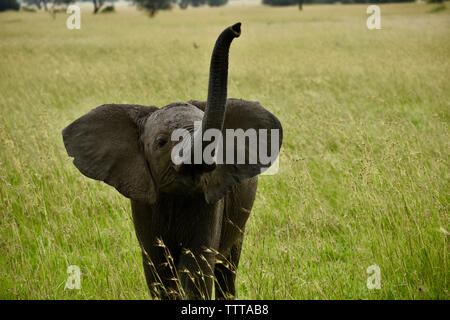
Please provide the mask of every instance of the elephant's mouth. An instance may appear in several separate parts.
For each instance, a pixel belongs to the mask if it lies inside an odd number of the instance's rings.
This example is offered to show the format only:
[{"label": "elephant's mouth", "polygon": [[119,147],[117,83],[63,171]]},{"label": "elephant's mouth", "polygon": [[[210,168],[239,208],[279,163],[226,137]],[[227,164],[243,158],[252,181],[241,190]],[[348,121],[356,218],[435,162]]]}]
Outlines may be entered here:
[{"label": "elephant's mouth", "polygon": [[179,173],[180,178],[183,182],[184,184],[189,185],[189,187],[196,189],[199,189],[201,186],[203,173],[189,173],[185,174],[181,173],[180,175]]},{"label": "elephant's mouth", "polygon": [[203,193],[205,184],[205,173],[200,171],[193,170],[189,170],[177,171],[174,168],[171,172],[171,179],[163,185],[160,185],[160,191],[167,193],[178,195],[189,195],[197,193]]}]

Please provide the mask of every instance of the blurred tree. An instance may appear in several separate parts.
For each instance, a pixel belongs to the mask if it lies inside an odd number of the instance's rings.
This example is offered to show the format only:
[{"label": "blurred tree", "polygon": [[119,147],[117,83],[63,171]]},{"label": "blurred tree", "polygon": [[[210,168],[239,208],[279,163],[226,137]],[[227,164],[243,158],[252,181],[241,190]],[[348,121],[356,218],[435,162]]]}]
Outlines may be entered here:
[{"label": "blurred tree", "polygon": [[137,6],[139,9],[143,9],[147,11],[152,18],[155,15],[158,10],[162,10],[171,9],[173,0],[133,0],[133,1]]},{"label": "blurred tree", "polygon": [[113,4],[112,4],[108,6],[106,6],[100,11],[98,12],[102,14],[105,13],[113,13],[115,12],[115,8]]},{"label": "blurred tree", "polygon": [[228,1],[229,0],[207,0],[208,5],[211,6],[221,6],[225,5]]},{"label": "blurred tree", "polygon": [[52,6],[59,5],[67,5],[71,3],[73,3],[76,1],[74,0],[45,0],[46,4],[48,2],[50,2],[54,5]]},{"label": "blurred tree", "polygon": [[104,4],[105,0],[92,0],[93,2],[94,8],[94,12],[92,13],[96,14],[101,8]]},{"label": "blurred tree", "polygon": [[[24,0],[25,3],[29,5],[34,5],[39,9],[41,9],[42,8],[41,3],[43,3],[43,0]],[[45,1],[44,9],[45,7],[45,10],[47,10],[47,6]]]},{"label": "blurred tree", "polygon": [[188,0],[189,3],[194,7],[198,7],[204,5],[206,2],[206,0]]},{"label": "blurred tree", "polygon": [[[300,11],[302,9],[303,4],[322,4],[341,3],[345,4],[358,3],[384,3],[407,2],[412,2],[416,0],[262,0],[263,4],[273,6],[286,6],[298,4]],[[444,1],[442,0],[427,0],[430,1]]]},{"label": "blurred tree", "polygon": [[180,0],[179,3],[178,2],[180,8],[182,9],[186,9],[189,5],[190,0]]},{"label": "blurred tree", "polygon": [[213,7],[218,6],[222,6],[228,3],[228,0],[174,0],[177,1],[179,6],[181,9],[185,9],[190,5],[193,7],[198,7],[207,4]]},{"label": "blurred tree", "polygon": [[15,10],[16,11],[20,9],[20,4],[15,0],[0,0],[0,11],[13,10]]},{"label": "blurred tree", "polygon": [[[92,2],[94,7],[94,9],[93,13],[96,14],[100,12],[104,5],[106,5],[107,0],[78,0],[76,1],[86,2]],[[62,3],[70,3],[75,1],[76,0],[44,0],[46,1],[59,1]],[[118,0],[108,0],[108,2],[115,2]],[[110,7],[107,12],[111,12],[112,9]],[[30,0],[33,1],[40,1],[38,0]],[[109,7],[113,6],[112,3]],[[129,1],[131,0],[127,0],[125,1]]]},{"label": "blurred tree", "polygon": [[298,4],[298,0],[262,0],[263,4],[273,6],[286,6]]},{"label": "blurred tree", "polygon": [[[60,5],[67,5],[67,4],[75,2],[75,0],[24,0],[25,3],[29,5],[35,5],[38,9],[42,9],[42,8],[46,11],[50,10],[49,9],[49,5],[51,4],[52,6],[51,10],[55,12],[55,6]],[[0,0],[0,1],[4,1],[2,0]]]}]

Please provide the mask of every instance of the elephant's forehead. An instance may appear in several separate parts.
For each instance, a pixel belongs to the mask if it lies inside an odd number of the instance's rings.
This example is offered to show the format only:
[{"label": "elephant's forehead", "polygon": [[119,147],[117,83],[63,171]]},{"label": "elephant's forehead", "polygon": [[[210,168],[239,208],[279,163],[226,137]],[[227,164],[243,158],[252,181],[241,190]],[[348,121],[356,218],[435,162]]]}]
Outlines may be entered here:
[{"label": "elephant's forehead", "polygon": [[183,127],[195,121],[201,121],[203,117],[203,112],[195,106],[187,103],[173,103],[168,105],[153,113],[149,119],[152,123],[156,122],[159,124],[172,128],[176,128]]}]

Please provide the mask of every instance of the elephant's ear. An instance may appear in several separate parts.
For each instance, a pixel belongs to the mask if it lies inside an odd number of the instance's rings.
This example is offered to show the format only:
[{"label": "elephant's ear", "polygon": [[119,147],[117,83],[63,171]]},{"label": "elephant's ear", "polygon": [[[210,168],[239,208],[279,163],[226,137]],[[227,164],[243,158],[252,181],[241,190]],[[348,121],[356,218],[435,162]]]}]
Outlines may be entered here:
[{"label": "elephant's ear", "polygon": [[159,108],[134,105],[109,104],[100,106],[74,121],[62,131],[63,139],[68,155],[74,158],[73,162],[80,172],[90,178],[102,181],[116,188],[120,193],[129,198],[153,204],[156,200],[156,192],[154,183],[148,168],[140,141],[140,129],[148,116]]},{"label": "elephant's ear", "polygon": [[[237,99],[228,99],[226,105],[226,113],[222,132],[223,138],[223,164],[217,164],[216,169],[208,174],[207,183],[205,190],[205,198],[208,203],[214,202],[225,196],[228,191],[235,185],[244,180],[255,176],[268,169],[278,156],[281,147],[283,135],[281,123],[276,117],[257,102],[248,101]],[[242,129],[242,132],[246,132],[250,133],[249,129],[253,129],[256,134],[256,143],[251,143],[247,137],[244,145],[240,144],[235,137],[233,146],[228,146],[226,141],[227,129]],[[245,152],[245,164],[237,164],[237,154],[240,152]],[[201,109],[206,106],[206,102],[196,101],[189,101]],[[233,164],[227,164],[226,157],[231,152],[234,156]],[[257,155],[257,161],[253,164],[249,161],[251,152]],[[260,156],[260,151],[270,158],[270,163],[264,162]],[[271,152],[273,143],[274,152]]]}]

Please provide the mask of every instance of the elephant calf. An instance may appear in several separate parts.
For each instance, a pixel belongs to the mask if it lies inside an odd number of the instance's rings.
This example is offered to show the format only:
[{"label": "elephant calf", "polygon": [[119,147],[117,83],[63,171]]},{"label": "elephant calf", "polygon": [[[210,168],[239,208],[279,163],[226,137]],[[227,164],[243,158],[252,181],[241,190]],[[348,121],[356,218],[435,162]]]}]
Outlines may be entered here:
[{"label": "elephant calf", "polygon": [[[259,159],[251,162],[251,155],[261,143],[271,150],[271,164],[278,155],[282,140],[282,127],[277,118],[258,103],[236,99],[227,99],[228,55],[232,40],[240,35],[242,24],[238,23],[225,29],[217,39],[211,59],[207,102],[195,101],[173,103],[161,108],[150,106],[111,104],[99,106],[67,126],[62,133],[65,146],[69,156],[73,157],[75,166],[87,177],[102,181],[114,187],[123,195],[130,198],[136,235],[142,250],[144,272],[152,298],[175,299],[212,299],[212,286],[216,284],[215,297],[221,299],[234,297],[236,272],[240,256],[245,225],[253,205],[257,188],[257,175],[268,166]],[[207,161],[202,158],[208,147],[205,136],[209,132],[230,133],[230,128],[242,132],[257,132],[257,144],[246,135],[239,143],[238,134],[230,140],[222,139],[224,161],[220,161],[215,148],[212,153],[214,161]],[[182,129],[188,133],[182,141],[184,148],[180,154],[182,161],[174,162],[174,147],[179,143],[173,139],[175,131]],[[200,151],[200,162],[194,153]],[[239,152],[244,155],[239,162]],[[238,155],[229,157],[230,152]],[[266,139],[261,138],[266,133]]]}]

